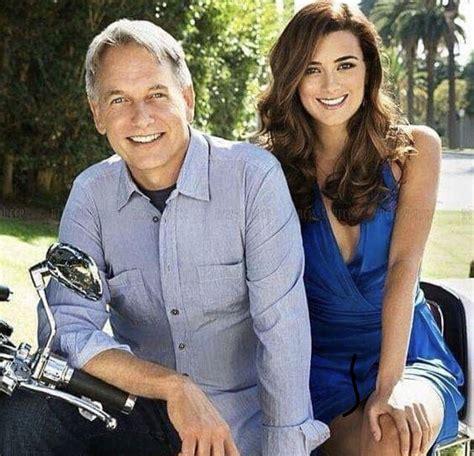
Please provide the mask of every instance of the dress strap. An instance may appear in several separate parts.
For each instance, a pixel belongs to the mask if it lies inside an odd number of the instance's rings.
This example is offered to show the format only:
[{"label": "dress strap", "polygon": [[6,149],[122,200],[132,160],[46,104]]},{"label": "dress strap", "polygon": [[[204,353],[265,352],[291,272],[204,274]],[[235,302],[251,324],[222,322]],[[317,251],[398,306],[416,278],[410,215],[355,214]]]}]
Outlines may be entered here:
[{"label": "dress strap", "polygon": [[388,188],[393,192],[397,192],[399,187],[399,183],[394,176],[390,162],[388,160],[384,160],[382,167],[382,170],[384,181]]}]

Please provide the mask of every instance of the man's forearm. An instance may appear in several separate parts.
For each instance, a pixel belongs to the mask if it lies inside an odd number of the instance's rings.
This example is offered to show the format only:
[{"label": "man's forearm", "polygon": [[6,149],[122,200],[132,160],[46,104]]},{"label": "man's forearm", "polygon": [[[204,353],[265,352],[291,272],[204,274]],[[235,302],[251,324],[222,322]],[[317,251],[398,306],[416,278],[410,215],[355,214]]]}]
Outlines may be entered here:
[{"label": "man's forearm", "polygon": [[167,400],[181,388],[185,379],[182,375],[175,371],[151,362],[142,360],[127,352],[120,350],[111,349],[102,352],[90,360],[84,365],[83,370],[92,375],[102,380],[134,395],[155,399]]}]

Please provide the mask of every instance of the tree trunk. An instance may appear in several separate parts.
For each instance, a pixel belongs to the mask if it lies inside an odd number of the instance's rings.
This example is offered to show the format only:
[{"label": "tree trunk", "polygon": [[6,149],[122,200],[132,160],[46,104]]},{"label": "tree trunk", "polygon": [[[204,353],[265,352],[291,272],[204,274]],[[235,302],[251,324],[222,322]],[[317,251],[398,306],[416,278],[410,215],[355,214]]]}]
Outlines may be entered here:
[{"label": "tree trunk", "polygon": [[434,72],[435,61],[437,49],[437,43],[427,43],[425,47],[427,51],[427,101],[426,120],[426,124],[434,129],[435,124],[434,111],[434,91],[435,89]]},{"label": "tree trunk", "polygon": [[414,123],[414,71],[416,52],[416,44],[410,43],[406,49],[407,57],[407,88],[407,115],[409,123],[412,124]]},{"label": "tree trunk", "polygon": [[6,153],[4,157],[3,172],[2,199],[7,199],[12,198],[14,194],[13,181],[14,168],[15,156],[10,153]]},{"label": "tree trunk", "polygon": [[39,170],[37,176],[37,188],[40,193],[45,194],[51,194],[52,189],[52,185],[54,174],[54,168],[44,168]]},{"label": "tree trunk", "polygon": [[445,14],[448,30],[446,37],[446,44],[448,51],[448,78],[449,82],[448,103],[449,108],[448,115],[448,143],[450,148],[456,148],[458,144],[456,126],[456,89],[455,66],[455,55],[454,51],[455,43],[455,27],[454,20],[457,15],[458,7],[457,1],[453,0],[450,0],[445,7]]}]

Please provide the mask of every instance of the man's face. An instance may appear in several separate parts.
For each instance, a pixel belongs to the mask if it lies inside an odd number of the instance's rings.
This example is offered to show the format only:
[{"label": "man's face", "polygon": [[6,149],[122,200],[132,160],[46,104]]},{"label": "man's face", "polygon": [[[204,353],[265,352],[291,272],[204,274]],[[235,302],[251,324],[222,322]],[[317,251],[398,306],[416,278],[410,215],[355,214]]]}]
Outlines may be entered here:
[{"label": "man's face", "polygon": [[174,182],[166,182],[170,176],[177,177],[189,142],[188,122],[192,121],[194,106],[194,95],[192,87],[182,88],[174,75],[172,65],[165,60],[160,65],[146,48],[133,43],[122,46],[107,48],[102,56],[100,70],[97,76],[97,99],[90,101],[96,127],[100,134],[106,134],[112,148],[127,164],[135,180],[146,188],[150,188],[152,182],[168,185]]}]

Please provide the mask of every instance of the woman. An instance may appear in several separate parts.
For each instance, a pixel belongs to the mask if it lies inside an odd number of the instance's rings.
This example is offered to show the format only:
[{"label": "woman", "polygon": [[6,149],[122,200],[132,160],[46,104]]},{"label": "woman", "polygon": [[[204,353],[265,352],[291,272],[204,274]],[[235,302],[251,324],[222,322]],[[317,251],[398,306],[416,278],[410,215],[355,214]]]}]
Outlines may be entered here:
[{"label": "woman", "polygon": [[301,220],[306,259],[305,281],[312,325],[313,352],[310,384],[315,417],[329,424],[333,436],[323,445],[321,453],[329,455],[425,455],[434,444],[451,439],[457,434],[457,412],[464,402],[457,387],[463,383],[461,370],[445,345],[419,286],[419,270],[435,207],[440,165],[440,140],[436,133],[429,128],[400,125],[396,109],[382,89],[383,79],[378,36],[374,26],[356,9],[343,4],[321,1],[307,6],[292,19],[273,48],[270,59],[273,80],[259,103],[262,142],[281,162]]}]

